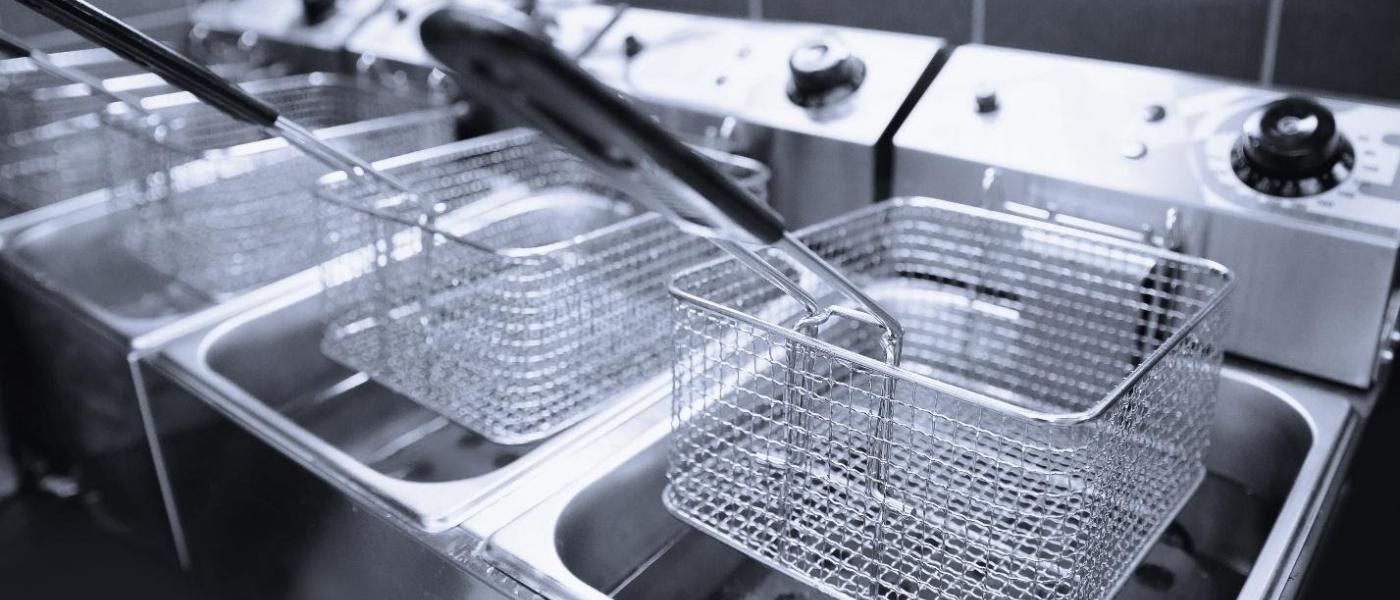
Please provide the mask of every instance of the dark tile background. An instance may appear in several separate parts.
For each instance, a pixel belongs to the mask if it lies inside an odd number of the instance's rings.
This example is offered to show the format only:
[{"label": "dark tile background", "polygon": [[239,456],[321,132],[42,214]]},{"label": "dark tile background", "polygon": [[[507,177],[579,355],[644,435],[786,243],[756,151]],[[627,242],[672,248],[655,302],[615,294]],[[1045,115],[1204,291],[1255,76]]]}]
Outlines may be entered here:
[{"label": "dark tile background", "polygon": [[765,18],[842,24],[852,26],[938,36],[955,43],[964,43],[972,40],[972,0],[852,0],[830,1],[800,0],[765,0],[763,8]]},{"label": "dark tile background", "polygon": [[[985,43],[1164,67],[1252,81],[1261,78],[1270,0],[985,0],[985,28],[983,34]],[[1283,0],[1274,82],[1282,85],[1400,100],[1400,0]],[[976,38],[971,17],[973,0],[764,0],[764,17],[834,23],[941,36],[959,44]],[[747,15],[746,0],[629,0],[632,5],[736,16]]]},{"label": "dark tile background", "polygon": [[1259,76],[1265,37],[1268,0],[987,0],[986,43],[990,44],[1150,65],[1243,79],[1254,79]]},{"label": "dark tile background", "polygon": [[[1171,68],[1218,76],[1257,81],[1261,77],[1270,0],[985,0],[985,23],[981,32],[975,31],[973,0],[762,0],[763,13],[766,18],[832,23],[939,36],[960,44],[981,38],[985,43]],[[1400,0],[1277,0],[1283,3],[1273,81],[1281,85],[1400,100]],[[748,15],[750,0],[627,0],[636,6],[737,17]],[[0,26],[26,36],[51,32],[57,27],[14,2],[0,1]],[[118,16],[130,16],[183,5],[184,0],[93,0]]]},{"label": "dark tile background", "polygon": [[124,540],[102,529],[83,505],[81,497],[61,500],[27,488],[17,495],[0,500],[0,598],[19,600],[32,599],[73,600],[103,598],[138,598],[144,600],[192,600],[210,597],[210,590],[203,589],[172,563],[134,549]]},{"label": "dark tile background", "polygon": [[1400,0],[1285,0],[1280,31],[1280,42],[1275,80],[1278,84],[1332,90],[1352,94],[1400,99]]},{"label": "dark tile background", "polygon": [[632,6],[706,14],[729,16],[748,16],[748,0],[624,0]]}]

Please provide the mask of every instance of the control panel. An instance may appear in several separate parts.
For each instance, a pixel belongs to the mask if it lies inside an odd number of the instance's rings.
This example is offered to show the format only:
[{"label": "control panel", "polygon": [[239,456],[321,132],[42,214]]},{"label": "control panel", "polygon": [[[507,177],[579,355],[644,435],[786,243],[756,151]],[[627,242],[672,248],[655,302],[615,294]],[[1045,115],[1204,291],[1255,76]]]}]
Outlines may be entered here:
[{"label": "control panel", "polygon": [[192,20],[212,29],[256,36],[291,46],[332,51],[343,49],[347,41],[362,25],[364,21],[386,7],[383,0],[212,0],[197,5],[192,12]]},{"label": "control panel", "polygon": [[598,78],[628,96],[687,141],[743,155],[765,162],[773,171],[769,200],[794,227],[812,224],[874,201],[887,180],[888,164],[880,149],[887,144],[907,102],[917,97],[944,56],[944,42],[929,37],[805,23],[763,22],[601,6],[580,6],[555,14],[551,26],[557,46]]},{"label": "control panel", "polygon": [[[1397,304],[1393,291],[1400,235],[1400,108],[1256,86],[1153,68],[975,45],[958,48],[895,136],[894,194],[943,197],[1170,246],[1223,263],[1237,274],[1230,352],[1360,387],[1367,387],[1388,360]],[[992,199],[982,188],[989,168],[995,169],[1001,187]]]}]

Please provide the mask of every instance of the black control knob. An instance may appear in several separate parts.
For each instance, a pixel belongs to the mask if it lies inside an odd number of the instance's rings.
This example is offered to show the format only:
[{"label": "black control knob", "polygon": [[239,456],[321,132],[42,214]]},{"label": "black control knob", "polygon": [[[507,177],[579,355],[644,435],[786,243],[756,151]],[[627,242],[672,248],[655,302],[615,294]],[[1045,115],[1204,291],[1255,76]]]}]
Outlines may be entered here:
[{"label": "black control knob", "polygon": [[1000,103],[996,91],[993,89],[984,87],[977,90],[975,94],[976,111],[981,114],[990,114],[998,111],[1000,107]]},{"label": "black control knob", "polygon": [[628,34],[624,39],[624,55],[630,60],[640,54],[644,49],[644,43],[633,34]]},{"label": "black control knob", "polygon": [[303,13],[306,25],[314,27],[324,22],[334,13],[336,6],[336,0],[303,0]]},{"label": "black control knob", "polygon": [[866,72],[865,64],[837,39],[825,37],[804,43],[792,52],[789,59],[791,78],[786,92],[793,102],[804,107],[815,108],[832,105],[852,95],[863,83]]},{"label": "black control knob", "polygon": [[1316,101],[1305,97],[1291,96],[1267,104],[1246,119],[1243,133],[1232,149],[1231,161],[1235,174],[1251,188],[1267,194],[1283,197],[1297,197],[1318,194],[1335,187],[1348,177],[1355,163],[1354,149],[1338,130],[1332,112]]}]

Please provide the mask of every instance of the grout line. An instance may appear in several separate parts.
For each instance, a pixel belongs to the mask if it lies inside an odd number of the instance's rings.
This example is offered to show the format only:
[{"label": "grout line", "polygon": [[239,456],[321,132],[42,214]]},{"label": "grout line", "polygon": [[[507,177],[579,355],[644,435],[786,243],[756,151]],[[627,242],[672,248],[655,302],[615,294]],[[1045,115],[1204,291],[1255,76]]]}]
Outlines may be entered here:
[{"label": "grout line", "polygon": [[979,44],[985,43],[986,17],[986,0],[972,0],[971,5],[971,42]]},{"label": "grout line", "polygon": [[1259,82],[1265,85],[1272,85],[1274,80],[1284,0],[1270,0],[1265,23],[1266,30],[1260,71]]}]

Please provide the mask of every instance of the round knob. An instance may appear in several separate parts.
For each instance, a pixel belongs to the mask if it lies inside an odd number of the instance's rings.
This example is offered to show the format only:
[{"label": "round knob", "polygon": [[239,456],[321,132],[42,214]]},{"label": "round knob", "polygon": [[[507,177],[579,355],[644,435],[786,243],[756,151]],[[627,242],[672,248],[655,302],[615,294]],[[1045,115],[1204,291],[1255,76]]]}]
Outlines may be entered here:
[{"label": "round knob", "polygon": [[999,99],[995,90],[990,88],[983,87],[976,90],[975,95],[975,100],[977,112],[983,114],[989,114],[998,111],[1000,107]]},{"label": "round knob", "polygon": [[624,39],[624,53],[627,58],[631,59],[635,57],[643,51],[644,47],[643,43],[633,34],[628,34]]},{"label": "round knob", "polygon": [[1291,96],[1267,104],[1247,118],[1241,135],[1231,152],[1232,167],[1239,178],[1254,189],[1275,196],[1294,197],[1318,194],[1336,186],[1349,175],[1355,161],[1354,152],[1350,144],[1338,131],[1335,119],[1330,110],[1310,98]]},{"label": "round knob", "polygon": [[793,102],[805,107],[818,107],[830,105],[847,98],[859,88],[865,77],[866,69],[864,63],[843,44],[834,38],[826,37],[804,43],[793,51],[789,59],[791,77],[788,87],[788,95]]}]

